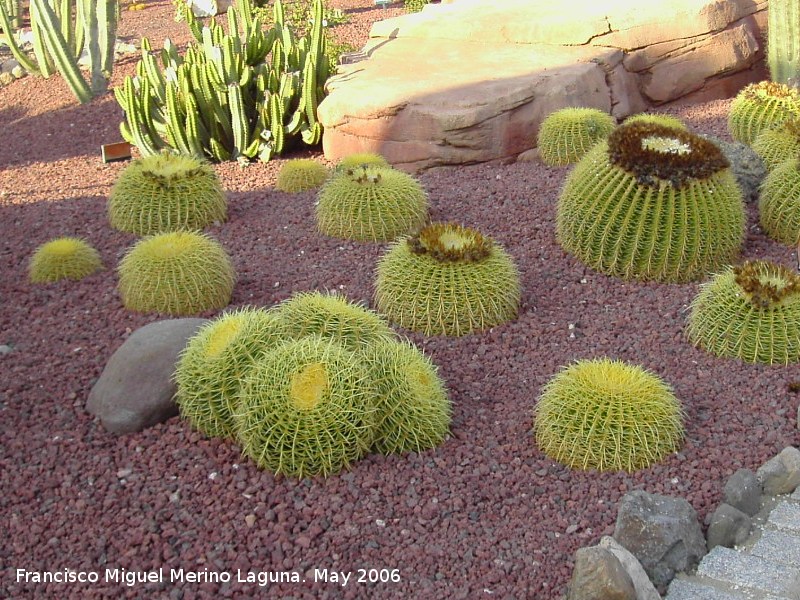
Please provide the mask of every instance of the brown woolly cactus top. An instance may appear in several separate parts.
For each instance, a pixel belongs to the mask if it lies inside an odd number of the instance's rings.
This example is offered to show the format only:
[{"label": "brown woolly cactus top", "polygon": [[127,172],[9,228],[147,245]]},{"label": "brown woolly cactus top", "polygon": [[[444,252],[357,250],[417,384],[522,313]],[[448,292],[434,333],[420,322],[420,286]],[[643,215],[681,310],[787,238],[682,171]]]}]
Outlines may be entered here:
[{"label": "brown woolly cactus top", "polygon": [[782,265],[760,260],[746,262],[733,269],[734,277],[736,282],[753,305],[760,308],[769,308],[776,305],[789,296],[800,293],[800,275],[791,271]]},{"label": "brown woolly cactus top", "polygon": [[493,244],[492,240],[484,236],[476,230],[453,223],[434,223],[425,227],[418,233],[408,239],[408,246],[412,253],[419,255],[425,254],[440,262],[478,262],[488,257],[491,251]]},{"label": "brown woolly cactus top", "polygon": [[800,91],[790,86],[768,80],[748,85],[741,92],[742,96],[748,99],[754,99],[767,96],[775,98],[785,98],[795,102],[800,102]]},{"label": "brown woolly cactus top", "polygon": [[728,161],[718,147],[711,142],[685,130],[647,122],[635,122],[621,125],[612,132],[608,139],[608,149],[609,161],[636,176],[641,184],[655,187],[659,186],[659,181],[669,181],[673,187],[679,188],[685,185],[692,179],[705,179],[730,166]]},{"label": "brown woolly cactus top", "polygon": [[368,165],[361,165],[356,167],[348,168],[343,172],[352,182],[360,184],[376,184],[380,182],[382,177],[380,171],[380,167],[376,167]]}]

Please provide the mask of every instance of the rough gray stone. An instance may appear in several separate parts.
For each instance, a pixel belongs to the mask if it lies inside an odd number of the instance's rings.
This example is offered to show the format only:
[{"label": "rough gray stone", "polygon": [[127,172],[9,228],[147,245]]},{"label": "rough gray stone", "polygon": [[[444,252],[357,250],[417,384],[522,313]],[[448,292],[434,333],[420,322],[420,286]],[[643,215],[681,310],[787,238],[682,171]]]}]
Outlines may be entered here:
[{"label": "rough gray stone", "polygon": [[619,561],[609,550],[596,546],[579,549],[575,555],[575,564],[566,600],[636,600],[636,593],[632,581]]},{"label": "rough gray stone", "polygon": [[608,550],[617,558],[631,579],[636,593],[636,600],[661,600],[661,598],[644,569],[635,556],[622,546],[613,538],[609,536],[604,536],[600,541],[599,546]]},{"label": "rough gray stone", "polygon": [[770,495],[791,494],[800,484],[800,450],[789,445],[777,455],[768,461],[758,469],[756,474],[763,487],[763,492]]},{"label": "rough gray stone", "polygon": [[654,585],[662,591],[676,573],[693,569],[706,553],[706,543],[695,511],[685,499],[653,494],[640,490],[636,490],[625,495],[620,503],[613,537],[639,560]]},{"label": "rough gray stone", "polygon": [[709,550],[719,545],[731,548],[745,542],[750,534],[752,522],[749,516],[740,510],[724,502],[712,514],[707,534],[707,544]]},{"label": "rough gray stone", "polygon": [[99,418],[106,429],[118,434],[135,432],[164,421],[178,414],[178,409],[173,399],[176,389],[172,377],[177,359],[189,339],[206,320],[198,318],[183,318],[158,321],[139,328],[114,352],[88,397],[87,410]]},{"label": "rough gray stone", "polygon": [[724,502],[734,507],[749,516],[755,515],[761,507],[761,496],[762,490],[761,485],[755,473],[748,469],[739,469],[729,478],[724,487],[723,494]]}]

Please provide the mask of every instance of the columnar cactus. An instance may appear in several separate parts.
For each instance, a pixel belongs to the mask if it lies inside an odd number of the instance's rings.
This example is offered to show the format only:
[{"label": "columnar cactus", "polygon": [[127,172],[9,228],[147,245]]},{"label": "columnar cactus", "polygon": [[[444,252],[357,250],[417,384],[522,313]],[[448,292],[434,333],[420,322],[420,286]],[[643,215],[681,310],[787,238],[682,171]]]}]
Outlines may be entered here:
[{"label": "columnar cactus", "polygon": [[568,176],[557,206],[557,237],[563,248],[591,267],[606,274],[632,279],[672,282],[691,281],[705,276],[731,261],[738,253],[744,237],[745,216],[742,196],[728,162],[716,145],[685,130],[644,123],[620,125],[606,141],[602,141],[585,156]]},{"label": "columnar cactus", "polygon": [[227,213],[227,200],[218,177],[211,166],[192,156],[180,155],[166,151],[161,153],[136,160],[123,170],[111,190],[107,208],[111,227],[139,235],[146,235],[181,230],[198,230],[217,222],[225,221]]},{"label": "columnar cactus", "polygon": [[206,310],[223,308],[229,303],[235,281],[235,274],[228,255],[217,241],[200,233],[179,231],[145,237],[135,244],[122,259],[118,268],[119,276],[119,291],[125,308],[139,312],[159,312],[174,315],[192,315]]},{"label": "columnar cactus", "polygon": [[800,243],[800,156],[796,155],[795,158],[785,161],[771,171],[763,182],[759,201],[760,223],[763,229],[768,236],[784,244],[795,247]]},{"label": "columnar cactus", "polygon": [[800,0],[770,0],[768,10],[767,35],[767,61],[772,81],[800,89]]},{"label": "columnar cactus", "polygon": [[663,459],[680,448],[684,437],[682,409],[671,388],[655,375],[640,367],[605,358],[576,362],[560,372],[547,383],[534,409],[534,432],[537,445],[549,457],[572,468],[584,469],[637,471]]},{"label": "columnar cactus", "polygon": [[405,173],[388,167],[372,166],[368,165],[346,169],[335,175],[321,188],[316,209],[316,218],[319,231],[327,236],[363,241],[390,241],[419,229],[428,219],[428,201],[427,194],[417,180]]},{"label": "columnar cactus", "polygon": [[766,81],[748,85],[739,92],[731,104],[728,122],[728,128],[733,138],[751,146],[761,131],[780,125],[788,120],[800,118],[800,91],[784,84]]},{"label": "columnar cactus", "polygon": [[606,138],[616,127],[616,121],[612,116],[598,109],[590,108],[565,108],[556,111],[547,116],[542,123],[538,135],[537,144],[541,160],[546,164],[552,166],[563,166],[577,162],[583,156],[599,141]]},{"label": "columnar cactus", "polygon": [[98,251],[82,239],[71,237],[63,237],[50,241],[36,249],[30,260],[29,267],[29,278],[32,283],[46,283],[53,282],[63,279],[79,280],[102,269],[103,265]]},{"label": "columnar cactus", "polygon": [[417,234],[394,243],[378,263],[375,296],[377,308],[396,324],[429,335],[443,335],[460,336],[480,331],[506,322],[516,317],[521,295],[518,270],[510,256],[498,245],[475,230],[450,223],[435,223],[426,227]]},{"label": "columnar cactus", "polygon": [[765,261],[749,261],[737,267],[730,267],[703,285],[692,303],[687,328],[687,336],[690,342],[719,357],[736,358],[752,363],[785,364],[794,363],[800,361],[800,276],[783,266]]}]

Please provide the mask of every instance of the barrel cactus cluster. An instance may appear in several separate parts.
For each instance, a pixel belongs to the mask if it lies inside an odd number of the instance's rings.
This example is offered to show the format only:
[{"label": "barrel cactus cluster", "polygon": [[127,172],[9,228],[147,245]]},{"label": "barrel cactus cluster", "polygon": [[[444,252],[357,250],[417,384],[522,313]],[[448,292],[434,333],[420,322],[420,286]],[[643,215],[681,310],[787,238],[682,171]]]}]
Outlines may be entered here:
[{"label": "barrel cactus cluster", "polygon": [[517,316],[521,295],[521,289],[518,270],[513,260],[502,247],[476,230],[453,223],[437,223],[426,226],[418,233],[395,242],[378,262],[375,289],[375,298],[378,309],[399,326],[429,335],[460,336],[481,331],[510,321]]},{"label": "barrel cactus cluster", "polygon": [[578,163],[568,177],[558,201],[556,222],[557,238],[563,248],[587,265],[603,273],[627,279],[684,282],[702,278],[726,265],[737,256],[744,238],[745,215],[742,194],[727,160],[716,145],[685,130],[649,123],[634,123],[620,125],[606,140],[599,143]]},{"label": "barrel cactus cluster", "polygon": [[182,416],[203,434],[238,439],[244,454],[261,467],[280,474],[299,477],[329,475],[349,467],[369,451],[391,454],[426,451],[441,444],[449,432],[451,410],[445,387],[430,359],[409,342],[401,340],[377,314],[337,294],[309,292],[296,295],[270,309],[246,308],[220,316],[202,328],[188,343],[176,366],[177,402]]}]

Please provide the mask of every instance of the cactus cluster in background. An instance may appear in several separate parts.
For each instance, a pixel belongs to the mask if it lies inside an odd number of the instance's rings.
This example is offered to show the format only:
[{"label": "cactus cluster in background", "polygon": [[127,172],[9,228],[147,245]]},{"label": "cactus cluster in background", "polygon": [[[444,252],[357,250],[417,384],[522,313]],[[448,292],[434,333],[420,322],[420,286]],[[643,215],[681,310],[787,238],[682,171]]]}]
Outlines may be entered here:
[{"label": "cactus cluster in background", "polygon": [[[26,71],[48,77],[56,71],[60,72],[81,104],[87,102],[94,96],[104,93],[113,70],[114,55],[119,7],[118,0],[31,0],[29,6],[30,23],[33,36],[33,56],[26,55],[15,39],[14,34],[20,26],[21,3],[10,0],[2,0],[0,4],[0,28],[5,42],[16,59]],[[78,66],[78,59],[85,48],[88,52],[90,77],[87,83]]]},{"label": "cactus cluster in background", "polygon": [[443,335],[460,336],[480,331],[513,320],[517,315],[521,293],[518,270],[510,256],[498,245],[478,231],[451,223],[432,223],[418,233],[393,244],[378,263],[375,293],[377,308],[393,322],[403,327],[429,335]]},{"label": "cactus cluster in background", "polygon": [[731,261],[738,253],[744,237],[745,216],[742,195],[726,158],[714,144],[685,130],[644,123],[620,125],[606,141],[602,141],[585,156],[568,176],[557,206],[557,237],[563,248],[594,269],[607,274],[632,279],[672,282],[691,281],[705,276]]},{"label": "cactus cluster in background", "polygon": [[537,445],[549,457],[572,468],[583,469],[635,471],[647,467],[679,449],[684,437],[682,410],[670,387],[659,378],[641,367],[606,358],[579,361],[558,373],[546,384],[534,410],[534,432]]},{"label": "cactus cluster in background", "polygon": [[800,117],[787,121],[776,127],[765,130],[758,135],[752,145],[753,150],[761,157],[768,171],[772,170],[785,161],[800,156]]},{"label": "cactus cluster in background", "polygon": [[187,12],[188,23],[196,39],[182,57],[169,39],[165,41],[159,65],[146,38],[142,43],[143,54],[134,77],[126,77],[122,86],[115,89],[116,98],[125,112],[126,120],[120,125],[123,138],[138,147],[142,155],[152,155],[165,148],[221,161],[258,159],[265,161],[298,143],[316,145],[321,141],[322,128],[316,115],[329,72],[323,33],[323,8],[321,0],[313,0],[313,25],[305,36],[298,40],[285,24],[281,0],[276,0],[274,7],[275,21],[271,29],[264,30],[259,17],[254,16],[249,0],[239,0],[228,11],[228,33],[212,18],[208,26],[203,27]]},{"label": "cactus cluster in background", "polygon": [[276,185],[276,189],[289,193],[297,193],[316,188],[322,185],[328,177],[328,169],[321,163],[313,159],[293,159],[284,163],[277,175]]},{"label": "cactus cluster in background", "polygon": [[767,61],[772,81],[795,88],[800,88],[800,0],[770,0],[768,8],[767,35]]},{"label": "cactus cluster in background", "polygon": [[37,248],[29,262],[29,278],[32,283],[49,283],[64,279],[79,280],[102,269],[103,265],[98,251],[82,239],[71,237],[62,237],[48,242]]},{"label": "cactus cluster in background", "polygon": [[733,139],[751,145],[762,131],[778,126],[789,120],[800,118],[800,91],[787,85],[770,81],[764,81],[748,85],[739,92],[731,104],[728,120],[728,127]]},{"label": "cactus cluster in background", "polygon": [[218,177],[211,166],[196,158],[165,151],[158,154],[137,159],[121,172],[111,191],[107,207],[110,224],[116,229],[140,235],[148,235],[180,230],[200,230],[216,222],[224,222],[227,214],[227,200]]},{"label": "cactus cluster in background", "polygon": [[548,166],[563,166],[575,163],[581,158],[599,141],[606,138],[616,127],[616,121],[612,116],[598,109],[590,108],[565,108],[556,111],[547,116],[542,123],[538,135],[537,143],[540,158]]},{"label": "cactus cluster in background", "polygon": [[317,225],[320,232],[327,236],[362,241],[390,241],[419,229],[428,219],[428,200],[426,192],[414,177],[390,167],[362,165],[342,170],[329,179],[320,191],[316,212]]},{"label": "cactus cluster in background", "polygon": [[770,237],[784,244],[791,246],[797,246],[800,241],[800,154],[780,164],[769,173],[764,181],[759,202],[760,224],[765,233]]},{"label": "cactus cluster in background", "polygon": [[236,277],[229,257],[220,244],[210,237],[197,232],[178,231],[145,237],[135,244],[125,255],[118,266],[120,295],[126,308],[139,312],[158,312],[174,315],[194,315],[203,311],[224,308],[230,301]]},{"label": "cactus cluster in background", "polygon": [[242,444],[243,452],[262,467],[291,476],[329,475],[347,467],[370,450],[386,454],[424,451],[442,443],[449,430],[451,404],[433,363],[411,343],[400,340],[379,315],[337,293],[308,292],[297,294],[269,310],[247,308],[221,316],[202,328],[189,342],[176,367],[177,400],[182,416],[208,436],[234,437]]},{"label": "cactus cluster in background", "polygon": [[800,275],[778,264],[757,260],[735,267],[730,267],[703,285],[692,303],[687,328],[687,335],[690,342],[719,357],[738,358],[744,361],[771,364],[788,364],[800,361]]}]

